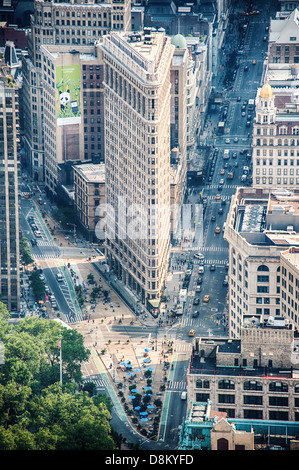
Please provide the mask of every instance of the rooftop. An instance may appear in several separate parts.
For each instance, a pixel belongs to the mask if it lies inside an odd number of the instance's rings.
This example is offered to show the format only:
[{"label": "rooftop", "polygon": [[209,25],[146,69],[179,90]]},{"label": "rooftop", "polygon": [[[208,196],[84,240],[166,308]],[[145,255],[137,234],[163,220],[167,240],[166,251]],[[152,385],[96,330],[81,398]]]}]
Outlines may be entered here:
[{"label": "rooftop", "polygon": [[74,166],[74,170],[80,174],[87,182],[93,182],[104,183],[105,181],[105,163],[95,164],[85,163],[87,164],[75,165]]}]

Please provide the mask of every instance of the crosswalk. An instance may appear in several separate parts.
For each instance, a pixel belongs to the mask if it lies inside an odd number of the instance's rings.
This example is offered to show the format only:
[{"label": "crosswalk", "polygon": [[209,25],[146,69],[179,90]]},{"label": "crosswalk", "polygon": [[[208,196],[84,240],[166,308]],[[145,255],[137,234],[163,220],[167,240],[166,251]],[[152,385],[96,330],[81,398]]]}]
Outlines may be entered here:
[{"label": "crosswalk", "polygon": [[174,381],[170,380],[167,384],[167,390],[176,391],[181,391],[186,390],[186,382],[184,381]]},{"label": "crosswalk", "polygon": [[85,384],[90,382],[94,383],[97,388],[101,390],[103,389],[108,390],[111,386],[110,382],[104,379],[99,375],[95,375],[97,376],[92,376],[84,377],[83,379],[83,383]]},{"label": "crosswalk", "polygon": [[[238,188],[238,185],[226,184],[225,184],[221,187],[224,189],[234,189]],[[206,185],[206,189],[218,189],[218,184],[216,184]],[[223,199],[229,199],[232,197],[230,196],[223,196]],[[207,196],[207,198],[215,198],[215,196]]]}]

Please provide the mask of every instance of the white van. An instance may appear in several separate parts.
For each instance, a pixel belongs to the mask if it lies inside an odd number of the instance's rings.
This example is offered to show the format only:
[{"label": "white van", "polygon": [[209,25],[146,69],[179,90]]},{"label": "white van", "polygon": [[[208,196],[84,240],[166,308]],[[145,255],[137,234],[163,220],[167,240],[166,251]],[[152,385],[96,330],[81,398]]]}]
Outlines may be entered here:
[{"label": "white van", "polygon": [[185,391],[184,390],[181,394],[181,398],[182,400],[186,400],[187,398],[187,392]]},{"label": "white van", "polygon": [[229,150],[230,149],[225,149],[224,151],[223,158],[224,160],[228,160],[230,155]]},{"label": "white van", "polygon": [[63,280],[63,275],[61,273],[57,273],[56,278],[58,282],[62,282]]}]

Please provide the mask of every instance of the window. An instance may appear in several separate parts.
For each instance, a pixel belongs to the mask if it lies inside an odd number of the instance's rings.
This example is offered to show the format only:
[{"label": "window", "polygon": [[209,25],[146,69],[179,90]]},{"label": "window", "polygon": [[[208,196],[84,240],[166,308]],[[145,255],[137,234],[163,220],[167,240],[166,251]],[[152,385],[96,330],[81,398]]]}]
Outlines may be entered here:
[{"label": "window", "polygon": [[260,265],[257,269],[257,271],[269,271],[269,268],[265,265]]},{"label": "window", "polygon": [[218,388],[221,389],[235,389],[235,385],[233,381],[226,379],[222,380],[221,379],[218,383]]},{"label": "window", "polygon": [[244,390],[249,390],[262,391],[263,387],[261,382],[257,381],[253,381],[247,380],[249,381],[244,382],[243,387]]},{"label": "window", "polygon": [[269,276],[265,275],[258,275],[257,278],[257,282],[269,282]]},{"label": "window", "polygon": [[263,398],[262,396],[252,395],[254,396],[248,395],[244,395],[243,397],[243,401],[244,405],[262,405],[263,403]]},{"label": "window", "polygon": [[210,382],[208,380],[204,380],[198,379],[196,382],[196,388],[210,388]]},{"label": "window", "polygon": [[269,286],[257,286],[257,293],[269,293]]}]

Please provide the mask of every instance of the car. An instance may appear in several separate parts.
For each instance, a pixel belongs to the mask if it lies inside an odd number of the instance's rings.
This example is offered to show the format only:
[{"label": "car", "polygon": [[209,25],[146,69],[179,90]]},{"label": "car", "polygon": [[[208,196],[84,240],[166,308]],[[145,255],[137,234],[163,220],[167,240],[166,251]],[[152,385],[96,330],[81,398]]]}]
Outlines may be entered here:
[{"label": "car", "polygon": [[252,118],[253,117],[249,114],[248,113],[247,119],[249,122]]},{"label": "car", "polygon": [[241,101],[241,97],[239,95],[237,98],[238,103],[239,102]]},{"label": "car", "polygon": [[238,141],[238,137],[235,137],[234,140],[235,143],[239,142]]},{"label": "car", "polygon": [[248,71],[248,66],[244,66],[244,71]]},{"label": "car", "polygon": [[221,231],[220,227],[217,226],[215,229],[215,233],[217,234],[221,233]]},{"label": "car", "polygon": [[252,65],[256,65],[256,60],[254,60],[256,59],[252,60]]},{"label": "car", "polygon": [[245,117],[246,116],[246,112],[244,111],[241,113],[242,117]]},{"label": "car", "polygon": [[204,255],[200,253],[195,253],[194,256],[194,258],[199,259],[203,259],[204,257]]},{"label": "car", "polygon": [[199,305],[199,298],[194,298],[193,303],[193,305]]},{"label": "car", "polygon": [[[187,398],[187,392],[185,391],[184,390],[181,394],[181,400],[186,400]],[[190,335],[193,336],[195,335]]]},{"label": "car", "polygon": [[218,214],[221,215],[223,214],[223,209],[221,208],[218,209]]},{"label": "car", "polygon": [[210,267],[210,271],[215,271],[216,267],[215,264],[211,264]]},{"label": "car", "polygon": [[192,328],[189,332],[189,336],[192,337],[195,335],[195,330],[193,329]]},{"label": "car", "polygon": [[223,184],[218,184],[218,188],[216,189],[221,190],[223,189]]},{"label": "car", "polygon": [[195,291],[196,293],[200,293],[201,291],[201,286],[199,285],[197,285]]},{"label": "car", "polygon": [[237,154],[235,151],[232,155],[233,160],[234,159],[237,158]]},{"label": "car", "polygon": [[199,315],[199,311],[197,310],[193,312],[192,315],[193,318],[197,318]]},{"label": "car", "polygon": [[215,222],[216,221],[216,217],[214,216],[211,217],[211,222]]},{"label": "car", "polygon": [[42,233],[38,230],[35,231],[35,235],[37,238],[41,238],[42,237]]},{"label": "car", "polygon": [[251,123],[251,121],[247,121],[246,123],[246,127],[250,127]]},{"label": "car", "polygon": [[246,106],[244,103],[241,107],[241,111],[246,111]]},{"label": "car", "polygon": [[237,160],[234,164],[235,167],[238,167],[238,162]]},{"label": "car", "polygon": [[224,183],[224,179],[220,179],[219,182],[220,185],[223,185]]},{"label": "car", "polygon": [[220,175],[224,175],[225,173],[225,169],[221,169],[220,171]]},{"label": "car", "polygon": [[227,169],[229,165],[229,164],[227,161],[224,165],[224,168]]},{"label": "car", "polygon": [[210,299],[210,296],[208,295],[204,295],[203,300],[203,302],[208,303]]},{"label": "car", "polygon": [[221,199],[221,195],[220,194],[216,194],[215,196],[215,200],[220,200]]},{"label": "car", "polygon": [[186,271],[186,275],[191,275],[192,274],[192,270],[191,269],[187,269]]},{"label": "car", "polygon": [[203,280],[200,276],[197,280],[197,285],[201,285],[203,281]]},{"label": "car", "polygon": [[228,285],[228,281],[229,280],[225,279],[223,281],[223,286],[227,286]]},{"label": "car", "polygon": [[223,205],[226,205],[226,199],[223,198],[221,201],[222,206]]},{"label": "car", "polygon": [[61,273],[57,273],[56,276],[57,281],[59,282],[63,282],[63,275]]},{"label": "car", "polygon": [[29,240],[31,241],[32,246],[36,246],[37,245],[37,241],[34,239]]},{"label": "car", "polygon": [[228,138],[226,138],[225,143],[228,144],[230,143],[230,139]]},{"label": "car", "polygon": [[263,38],[264,43],[265,42],[267,41],[267,37],[265,35]]}]

